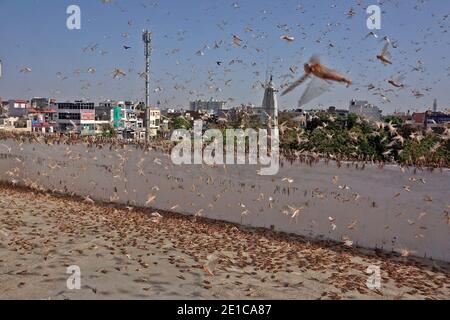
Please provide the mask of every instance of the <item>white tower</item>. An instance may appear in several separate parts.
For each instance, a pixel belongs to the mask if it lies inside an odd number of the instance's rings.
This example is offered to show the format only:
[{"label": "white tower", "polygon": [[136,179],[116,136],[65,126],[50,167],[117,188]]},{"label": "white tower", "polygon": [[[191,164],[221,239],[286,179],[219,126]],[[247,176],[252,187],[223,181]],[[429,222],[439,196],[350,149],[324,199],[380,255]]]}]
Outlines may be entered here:
[{"label": "white tower", "polygon": [[261,119],[263,123],[266,123],[269,128],[272,128],[278,126],[278,109],[276,93],[279,91],[274,88],[272,75],[268,84],[266,84],[262,106],[262,111],[263,111]]}]

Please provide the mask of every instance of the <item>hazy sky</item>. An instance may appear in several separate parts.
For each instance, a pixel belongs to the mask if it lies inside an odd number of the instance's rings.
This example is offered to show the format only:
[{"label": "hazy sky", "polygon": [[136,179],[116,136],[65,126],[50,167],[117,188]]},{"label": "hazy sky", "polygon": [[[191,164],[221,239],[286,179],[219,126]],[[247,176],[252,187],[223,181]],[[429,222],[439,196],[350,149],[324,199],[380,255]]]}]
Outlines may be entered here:
[{"label": "hazy sky", "polygon": [[[215,98],[227,100],[230,107],[243,103],[262,104],[263,91],[260,82],[265,82],[267,65],[276,85],[280,86],[301,77],[302,65],[314,54],[319,54],[325,65],[346,75],[355,82],[349,89],[341,84],[334,84],[329,92],[323,94],[307,106],[313,107],[317,105],[347,107],[351,98],[368,100],[381,107],[384,111],[424,109],[437,97],[440,107],[450,107],[450,63],[447,57],[450,50],[450,0],[410,0],[388,1],[366,0],[303,1],[251,0],[230,1],[218,0],[108,0],[0,0],[0,58],[3,62],[3,74],[0,80],[0,95],[3,99],[39,96],[53,97],[60,101],[82,98],[97,101],[107,98],[116,99],[143,99],[144,84],[139,74],[144,68],[142,29],[147,28],[153,32],[153,44],[151,84],[151,103],[161,102],[161,107],[187,106],[190,100]],[[382,9],[382,30],[374,30],[380,38],[368,37],[366,7],[377,3]],[[376,59],[384,44],[380,39],[386,35],[394,40],[397,48],[391,48],[393,66],[385,66]],[[68,30],[66,8],[73,3],[81,8],[81,30]],[[278,100],[281,108],[294,108],[306,84]],[[385,81],[392,77],[404,84],[405,88],[396,88]],[[127,76],[114,79],[112,72],[116,68],[123,70]],[[387,96],[392,102],[383,101],[379,95],[372,95],[377,90]],[[292,43],[280,39],[284,34],[296,38]],[[242,39],[240,46],[232,43],[233,34]],[[418,99],[412,94],[414,89],[425,96]],[[351,18],[347,13],[352,7],[355,14]],[[32,68],[31,72],[19,72],[25,67]],[[377,89],[368,90],[368,84],[373,84]],[[289,67],[298,67],[294,75]],[[130,50],[124,50],[123,45],[131,46]]]}]

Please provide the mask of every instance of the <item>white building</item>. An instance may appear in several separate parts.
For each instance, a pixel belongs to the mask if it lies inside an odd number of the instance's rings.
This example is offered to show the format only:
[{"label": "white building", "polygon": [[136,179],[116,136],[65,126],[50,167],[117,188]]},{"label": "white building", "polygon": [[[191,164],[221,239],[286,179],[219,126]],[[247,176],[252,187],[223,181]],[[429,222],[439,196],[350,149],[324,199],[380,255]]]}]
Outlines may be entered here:
[{"label": "white building", "polygon": [[149,123],[150,136],[156,136],[161,125],[161,113],[160,109],[152,108],[149,109],[150,117],[150,125]]},{"label": "white building", "polygon": [[381,110],[376,106],[369,103],[367,102],[369,101],[357,100],[354,99],[350,101],[349,109],[349,113],[353,113],[372,120],[379,121],[382,119],[382,110]]},{"label": "white building", "polygon": [[0,130],[16,132],[32,132],[32,121],[28,119],[24,118],[11,117],[7,118],[0,118]]}]

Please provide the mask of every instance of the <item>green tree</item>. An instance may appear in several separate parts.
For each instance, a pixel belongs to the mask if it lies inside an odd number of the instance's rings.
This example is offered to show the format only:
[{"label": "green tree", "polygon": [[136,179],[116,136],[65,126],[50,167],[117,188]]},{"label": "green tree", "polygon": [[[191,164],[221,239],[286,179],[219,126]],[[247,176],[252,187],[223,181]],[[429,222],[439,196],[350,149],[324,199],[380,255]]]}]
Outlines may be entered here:
[{"label": "green tree", "polygon": [[173,129],[191,129],[193,125],[191,122],[184,117],[180,116],[179,117],[174,118],[172,123]]},{"label": "green tree", "polygon": [[384,122],[389,123],[390,123],[395,126],[399,127],[403,125],[403,119],[400,118],[400,117],[392,115],[388,116],[387,115],[384,119]]},{"label": "green tree", "polygon": [[105,124],[102,124],[101,127],[101,134],[103,137],[107,137],[112,138],[117,136],[117,134],[113,126],[109,123]]},{"label": "green tree", "polygon": [[353,113],[349,113],[347,116],[347,127],[348,129],[352,129],[356,124],[358,119],[358,115]]}]

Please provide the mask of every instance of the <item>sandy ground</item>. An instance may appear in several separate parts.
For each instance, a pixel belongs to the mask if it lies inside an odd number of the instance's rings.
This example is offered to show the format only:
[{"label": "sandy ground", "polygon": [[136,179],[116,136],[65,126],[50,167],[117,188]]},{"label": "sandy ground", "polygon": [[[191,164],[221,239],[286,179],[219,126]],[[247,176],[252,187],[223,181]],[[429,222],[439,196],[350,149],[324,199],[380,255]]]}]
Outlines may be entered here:
[{"label": "sandy ground", "polygon": [[[0,299],[414,299],[450,299],[450,264],[420,260],[353,248],[330,242],[316,242],[297,236],[280,234],[267,230],[245,228],[225,223],[161,212],[155,214],[153,210],[131,208],[89,203],[84,200],[37,193],[7,186],[0,186]],[[370,290],[365,283],[369,276],[365,271],[369,265],[380,266],[382,281],[380,290]],[[65,284],[69,276],[65,271],[72,264],[81,268],[81,290],[69,290]]]}]

